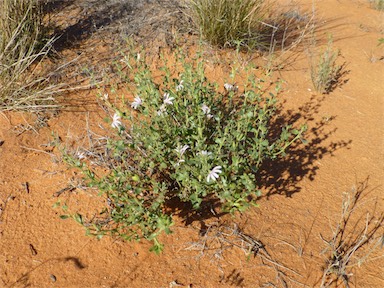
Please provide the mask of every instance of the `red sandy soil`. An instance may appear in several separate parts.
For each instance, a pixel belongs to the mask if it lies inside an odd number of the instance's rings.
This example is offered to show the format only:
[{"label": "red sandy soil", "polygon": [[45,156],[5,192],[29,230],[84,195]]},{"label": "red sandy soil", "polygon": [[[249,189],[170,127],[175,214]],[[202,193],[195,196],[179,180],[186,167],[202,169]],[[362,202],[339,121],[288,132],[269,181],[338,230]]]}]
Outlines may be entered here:
[{"label": "red sandy soil", "polygon": [[[83,211],[103,201],[93,191],[78,189],[67,191],[56,197],[55,193],[68,186],[69,181],[77,179],[77,171],[69,168],[61,162],[59,150],[52,146],[52,132],[56,132],[69,147],[77,147],[88,123],[94,130],[106,115],[96,103],[96,90],[90,90],[73,96],[90,101],[84,109],[69,109],[50,115],[48,121],[27,113],[8,112],[0,115],[0,252],[0,287],[319,287],[327,254],[322,253],[327,246],[320,236],[330,240],[334,228],[340,220],[343,193],[359,187],[358,183],[364,182],[363,193],[351,222],[351,233],[358,233],[358,228],[352,229],[358,218],[366,219],[366,212],[377,216],[384,211],[383,180],[384,154],[384,47],[376,46],[384,31],[384,13],[373,9],[367,1],[333,0],[315,1],[318,48],[324,48],[328,32],[333,35],[335,49],[340,49],[339,64],[345,63],[344,74],[335,89],[327,95],[315,93],[311,82],[308,52],[304,49],[293,51],[284,68],[274,74],[284,80],[284,91],[279,95],[282,106],[281,117],[293,123],[307,123],[309,128],[306,137],[308,144],[295,146],[288,157],[265,167],[265,173],[260,180],[263,185],[263,195],[258,201],[260,206],[233,217],[226,215],[222,217],[176,217],[172,235],[160,237],[166,248],[160,256],[149,252],[150,242],[126,242],[105,237],[100,240],[86,236],[83,228],[74,221],[60,219],[61,210],[52,207],[57,200],[67,201],[71,207],[80,207]],[[384,258],[373,259],[384,255],[382,245],[370,256],[371,260],[349,270],[351,287],[384,287]],[[235,223],[250,237],[264,246],[274,263],[263,260],[263,249],[248,258],[242,249],[235,246],[221,247],[218,235],[227,227],[233,228]],[[210,77],[217,80],[225,71],[218,69],[211,63]],[[312,9],[312,1],[302,1],[300,8],[307,11]],[[204,227],[209,230],[205,236],[200,233]],[[382,226],[375,235],[384,235]],[[200,246],[205,243],[209,249],[203,251]],[[340,281],[337,287],[344,287]]]}]

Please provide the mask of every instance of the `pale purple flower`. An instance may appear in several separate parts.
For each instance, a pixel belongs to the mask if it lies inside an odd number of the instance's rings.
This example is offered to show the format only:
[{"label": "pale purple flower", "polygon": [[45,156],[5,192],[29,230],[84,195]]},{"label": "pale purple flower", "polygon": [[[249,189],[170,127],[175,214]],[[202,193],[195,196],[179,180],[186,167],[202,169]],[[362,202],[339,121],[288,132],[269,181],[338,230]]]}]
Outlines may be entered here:
[{"label": "pale purple flower", "polygon": [[133,99],[135,100],[131,103],[131,107],[134,109],[138,109],[137,108],[142,105],[143,101],[139,96],[137,96]]},{"label": "pale purple flower", "polygon": [[227,83],[225,83],[224,86],[225,90],[229,92],[232,91],[236,91],[238,90],[238,86],[235,86],[231,84]]},{"label": "pale purple flower", "polygon": [[174,97],[168,97],[170,96],[169,93],[164,93],[164,96],[163,103],[169,105],[173,105],[173,102],[172,102],[174,99]]},{"label": "pale purple flower", "polygon": [[116,113],[113,115],[112,122],[111,126],[114,128],[120,128],[118,127],[122,126],[122,124],[120,120],[121,118],[119,114],[117,113]]},{"label": "pale purple flower", "polygon": [[179,84],[179,85],[176,86],[176,91],[180,91],[183,90],[184,86],[183,85],[184,80],[181,80]]},{"label": "pale purple flower", "polygon": [[219,166],[215,166],[208,174],[207,178],[207,182],[210,182],[210,180],[215,181],[219,178],[219,174],[223,173],[222,172],[221,168],[223,167]]},{"label": "pale purple flower", "polygon": [[183,154],[187,151],[185,150],[189,149],[189,145],[180,146],[180,145],[174,150],[181,156],[179,157],[183,156]]}]

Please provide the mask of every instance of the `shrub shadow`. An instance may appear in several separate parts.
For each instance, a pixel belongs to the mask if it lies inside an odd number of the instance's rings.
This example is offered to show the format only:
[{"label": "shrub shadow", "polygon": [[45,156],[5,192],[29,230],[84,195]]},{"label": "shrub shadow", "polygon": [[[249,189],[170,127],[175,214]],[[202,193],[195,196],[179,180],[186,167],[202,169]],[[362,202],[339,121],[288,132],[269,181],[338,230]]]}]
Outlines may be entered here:
[{"label": "shrub shadow", "polygon": [[198,210],[194,209],[190,202],[183,202],[176,197],[175,197],[168,201],[166,205],[172,212],[174,214],[181,218],[186,227],[196,221],[200,223],[199,235],[202,236],[206,233],[208,227],[205,221],[214,218],[218,219],[223,216],[229,213],[220,211],[222,205],[218,199],[207,199],[202,202]]},{"label": "shrub shadow", "polygon": [[298,126],[304,123],[308,124],[308,129],[305,133],[304,138],[308,137],[306,145],[298,141],[288,149],[287,156],[272,160],[265,160],[256,176],[259,187],[265,194],[258,198],[268,197],[274,195],[283,195],[287,197],[292,197],[292,195],[301,191],[299,182],[305,178],[313,181],[319,168],[320,161],[325,155],[333,156],[334,152],[340,149],[348,148],[353,140],[345,140],[333,141],[326,145],[326,143],[329,137],[337,131],[337,127],[330,130],[326,128],[337,116],[324,117],[320,120],[315,120],[315,115],[318,114],[321,104],[325,99],[325,95],[319,97],[313,96],[303,105],[296,110],[289,110],[283,113],[281,111],[284,103],[280,104],[279,111],[275,114],[280,115],[272,122],[272,127],[271,137],[276,137],[280,132],[282,127],[288,123],[294,126]]}]

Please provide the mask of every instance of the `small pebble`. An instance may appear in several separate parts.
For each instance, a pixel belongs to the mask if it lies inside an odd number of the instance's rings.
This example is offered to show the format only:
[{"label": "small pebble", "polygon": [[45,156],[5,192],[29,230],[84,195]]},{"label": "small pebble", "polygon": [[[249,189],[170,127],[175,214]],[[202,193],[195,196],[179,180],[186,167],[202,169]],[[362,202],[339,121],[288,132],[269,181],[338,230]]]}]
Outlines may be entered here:
[{"label": "small pebble", "polygon": [[57,280],[55,275],[51,274],[50,277],[52,281],[52,282],[56,282],[56,280]]}]

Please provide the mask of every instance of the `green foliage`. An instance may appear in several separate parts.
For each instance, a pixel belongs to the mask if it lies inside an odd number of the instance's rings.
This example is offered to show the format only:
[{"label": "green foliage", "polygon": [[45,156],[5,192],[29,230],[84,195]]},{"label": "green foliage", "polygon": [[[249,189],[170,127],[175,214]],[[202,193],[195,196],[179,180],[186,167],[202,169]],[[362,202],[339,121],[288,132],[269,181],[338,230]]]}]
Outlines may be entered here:
[{"label": "green foliage", "polygon": [[213,45],[233,47],[240,45],[246,45],[252,47],[258,46],[260,38],[261,23],[264,19],[267,13],[266,5],[264,0],[191,0],[192,17],[202,36]]},{"label": "green foliage", "polygon": [[314,87],[317,92],[324,93],[329,93],[334,87],[340,75],[341,66],[336,65],[336,60],[339,55],[339,51],[335,52],[333,49],[333,42],[332,37],[329,37],[328,44],[324,52],[320,56],[318,60],[317,58],[317,63],[311,63],[311,77]]},{"label": "green foliage", "polygon": [[26,109],[33,110],[38,106],[42,107],[51,106],[53,86],[49,87],[45,82],[47,81],[47,75],[41,75],[41,69],[32,69],[32,66],[37,64],[38,60],[48,53],[52,43],[52,39],[48,40],[44,39],[43,18],[42,5],[43,1],[35,0],[5,0],[0,2],[0,110]]},{"label": "green foliage", "polygon": [[[241,90],[235,85],[225,84],[225,89],[221,89],[217,83],[209,81],[206,76],[202,55],[198,55],[191,59],[178,50],[172,65],[162,58],[162,77],[154,77],[147,62],[143,57],[125,56],[119,74],[134,97],[134,101],[126,102],[120,108],[113,105],[104,98],[105,104],[115,111],[111,124],[116,133],[116,137],[109,139],[106,147],[109,171],[105,176],[99,176],[86,165],[86,160],[65,155],[65,161],[83,170],[89,186],[96,187],[107,197],[109,204],[103,212],[110,221],[108,226],[95,224],[87,227],[88,233],[96,235],[112,234],[128,239],[138,239],[143,238],[154,241],[153,251],[158,252],[163,248],[156,238],[163,230],[166,234],[171,232],[172,218],[167,211],[167,202],[174,198],[191,203],[194,210],[198,210],[205,199],[215,199],[220,201],[223,210],[228,212],[243,211],[252,204],[251,198],[260,195],[255,176],[264,160],[283,156],[289,146],[301,137],[305,127],[294,129],[287,125],[279,131],[271,131],[271,122],[275,114],[279,83],[275,83],[275,93],[265,93],[262,88],[263,82],[250,73]],[[236,76],[236,68],[231,75],[232,82]]]}]

